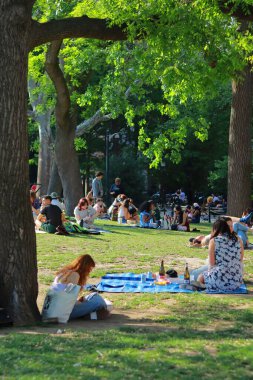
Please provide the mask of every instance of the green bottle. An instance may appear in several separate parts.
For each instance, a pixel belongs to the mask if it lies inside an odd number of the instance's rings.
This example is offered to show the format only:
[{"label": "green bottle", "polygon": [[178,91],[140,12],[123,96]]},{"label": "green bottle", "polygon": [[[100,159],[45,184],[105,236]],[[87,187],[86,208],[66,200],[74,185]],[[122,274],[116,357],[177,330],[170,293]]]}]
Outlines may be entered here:
[{"label": "green bottle", "polygon": [[184,284],[190,284],[190,275],[188,267],[188,263],[185,264],[184,279]]},{"label": "green bottle", "polygon": [[164,260],[163,261],[162,259],[161,264],[159,271],[159,275],[160,277],[164,277],[165,275]]}]

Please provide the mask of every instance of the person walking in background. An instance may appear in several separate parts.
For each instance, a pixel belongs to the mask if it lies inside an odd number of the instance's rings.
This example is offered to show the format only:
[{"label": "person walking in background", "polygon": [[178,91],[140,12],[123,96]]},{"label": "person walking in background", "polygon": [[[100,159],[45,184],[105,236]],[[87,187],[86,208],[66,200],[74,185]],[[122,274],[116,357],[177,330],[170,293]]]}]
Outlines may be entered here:
[{"label": "person walking in background", "polygon": [[121,179],[117,177],[116,179],[115,177],[115,182],[110,188],[110,194],[114,197],[112,198],[117,198],[120,194],[124,194],[125,193],[124,190],[123,186],[121,184]]},{"label": "person walking in background", "polygon": [[96,202],[96,198],[102,198],[103,196],[103,190],[102,179],[104,174],[102,174],[104,173],[100,171],[98,172],[97,172],[95,177],[92,182],[92,188],[93,196]]}]

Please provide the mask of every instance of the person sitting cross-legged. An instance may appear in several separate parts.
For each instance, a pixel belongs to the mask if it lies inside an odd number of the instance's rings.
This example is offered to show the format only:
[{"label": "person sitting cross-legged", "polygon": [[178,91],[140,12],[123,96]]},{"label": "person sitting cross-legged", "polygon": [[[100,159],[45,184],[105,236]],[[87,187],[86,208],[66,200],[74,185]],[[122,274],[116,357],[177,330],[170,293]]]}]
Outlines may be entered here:
[{"label": "person sitting cross-legged", "polygon": [[54,233],[62,235],[69,235],[68,233],[63,226],[63,221],[64,223],[65,219],[64,215],[59,207],[51,204],[52,199],[51,196],[47,195],[43,197],[43,203],[45,206],[40,212],[35,222],[37,228],[49,233]]}]

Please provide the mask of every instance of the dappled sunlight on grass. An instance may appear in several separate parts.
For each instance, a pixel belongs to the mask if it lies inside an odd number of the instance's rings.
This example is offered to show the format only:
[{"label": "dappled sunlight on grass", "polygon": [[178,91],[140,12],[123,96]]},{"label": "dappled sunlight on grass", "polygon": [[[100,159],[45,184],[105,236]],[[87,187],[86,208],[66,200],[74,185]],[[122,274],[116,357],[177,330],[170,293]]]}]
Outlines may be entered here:
[{"label": "dappled sunlight on grass", "polygon": [[[151,294],[109,293],[105,296],[113,301],[115,310],[109,320],[96,322],[79,320],[71,322],[65,326],[59,325],[37,326],[24,329],[7,329],[0,337],[0,374],[3,379],[86,379],[90,380],[167,379],[171,378],[192,380],[197,378],[206,379],[253,379],[253,295],[238,295],[175,294],[169,293]],[[189,237],[210,233],[210,225],[206,224],[199,226],[201,232],[190,233],[170,231],[150,230],[120,226],[107,221],[104,228],[113,232],[90,237],[86,235],[70,237],[43,234],[37,235],[39,278],[40,288],[40,303],[57,270],[79,255],[87,253],[91,254],[96,262],[96,267],[91,275],[90,283],[97,283],[100,277],[108,272],[133,272],[138,273],[150,271],[157,272],[163,258],[166,269],[173,268],[182,273],[186,260],[191,270],[204,264],[208,254],[207,250],[187,247]],[[245,278],[253,281],[253,251],[245,251]],[[62,334],[55,334],[59,328],[66,331]],[[249,289],[253,289],[253,283],[248,283]]]}]

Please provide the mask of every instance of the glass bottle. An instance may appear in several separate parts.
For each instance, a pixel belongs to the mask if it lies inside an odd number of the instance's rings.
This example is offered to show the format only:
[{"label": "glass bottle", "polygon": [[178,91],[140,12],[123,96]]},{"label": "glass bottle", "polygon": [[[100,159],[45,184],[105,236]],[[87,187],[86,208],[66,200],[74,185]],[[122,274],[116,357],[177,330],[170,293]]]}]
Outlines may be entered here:
[{"label": "glass bottle", "polygon": [[186,284],[190,284],[190,275],[188,267],[188,263],[185,264],[184,279],[184,283]]}]

